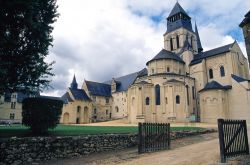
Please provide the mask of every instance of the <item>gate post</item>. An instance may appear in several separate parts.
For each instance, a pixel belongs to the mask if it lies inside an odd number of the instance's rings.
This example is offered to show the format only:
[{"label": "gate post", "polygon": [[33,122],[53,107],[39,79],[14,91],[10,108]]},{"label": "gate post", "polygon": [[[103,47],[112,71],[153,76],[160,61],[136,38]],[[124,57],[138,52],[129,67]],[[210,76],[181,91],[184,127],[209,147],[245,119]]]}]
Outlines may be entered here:
[{"label": "gate post", "polygon": [[225,163],[226,162],[225,155],[225,149],[224,134],[223,124],[224,120],[223,119],[219,119],[217,120],[218,122],[218,127],[219,139],[220,151],[221,163]]},{"label": "gate post", "polygon": [[142,123],[138,123],[138,153],[141,154],[142,152]]},{"label": "gate post", "polygon": [[246,120],[243,121],[243,126],[245,139],[246,153],[248,156],[249,154],[249,147],[248,140],[247,127]]}]

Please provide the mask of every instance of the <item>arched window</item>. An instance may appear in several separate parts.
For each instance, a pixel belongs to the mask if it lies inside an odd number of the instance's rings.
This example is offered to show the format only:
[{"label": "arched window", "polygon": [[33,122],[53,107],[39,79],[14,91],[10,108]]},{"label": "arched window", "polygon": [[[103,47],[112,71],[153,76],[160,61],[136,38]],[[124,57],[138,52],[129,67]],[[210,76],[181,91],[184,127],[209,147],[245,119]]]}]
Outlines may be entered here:
[{"label": "arched window", "polygon": [[94,114],[98,113],[97,112],[96,107],[94,110]]},{"label": "arched window", "polygon": [[189,106],[189,88],[187,84],[186,86],[187,98],[187,103]]},{"label": "arched window", "polygon": [[224,78],[225,74],[224,66],[220,66],[220,74],[222,78],[223,76]]},{"label": "arched window", "polygon": [[209,69],[209,78],[212,79],[213,79],[213,70],[211,69]]},{"label": "arched window", "polygon": [[77,112],[79,113],[81,110],[81,106],[77,106]]},{"label": "arched window", "polygon": [[160,105],[160,86],[157,84],[155,87],[155,99],[156,105]]},{"label": "arched window", "polygon": [[176,104],[180,104],[180,96],[178,94],[176,97]]},{"label": "arched window", "polygon": [[149,97],[146,97],[146,101],[145,99],[146,105],[148,105],[150,104],[150,100]]},{"label": "arched window", "polygon": [[179,45],[179,36],[177,34],[176,38],[177,50],[180,46]]},{"label": "arched window", "polygon": [[165,100],[165,103],[168,104],[168,98],[166,96]]},{"label": "arched window", "polygon": [[171,52],[173,49],[173,40],[174,39],[170,38],[170,46]]},{"label": "arched window", "polygon": [[119,110],[119,109],[116,105],[115,109],[118,114]]},{"label": "arched window", "polygon": [[168,66],[167,68],[167,72],[170,72],[170,68]]}]

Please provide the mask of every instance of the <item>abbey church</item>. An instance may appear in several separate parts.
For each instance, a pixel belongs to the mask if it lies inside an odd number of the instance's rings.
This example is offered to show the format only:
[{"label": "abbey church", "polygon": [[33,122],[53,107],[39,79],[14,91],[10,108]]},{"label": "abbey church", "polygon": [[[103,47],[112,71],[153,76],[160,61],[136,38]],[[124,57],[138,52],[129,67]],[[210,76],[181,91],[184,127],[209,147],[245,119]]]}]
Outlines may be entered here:
[{"label": "abbey church", "polygon": [[212,123],[216,123],[218,118],[243,119],[247,119],[250,123],[250,87],[248,62],[236,41],[230,44],[207,51],[203,51],[201,42],[196,24],[194,26],[194,30],[191,22],[191,18],[177,2],[167,18],[167,29],[164,35],[164,49],[160,50],[154,57],[147,62],[145,68],[137,72],[117,78],[113,78],[105,82],[101,82],[85,81],[81,87],[79,87],[74,76],[71,86],[62,97],[65,103],[61,119],[61,123],[85,123],[123,118],[130,123],[147,122],[179,122],[196,121]]}]

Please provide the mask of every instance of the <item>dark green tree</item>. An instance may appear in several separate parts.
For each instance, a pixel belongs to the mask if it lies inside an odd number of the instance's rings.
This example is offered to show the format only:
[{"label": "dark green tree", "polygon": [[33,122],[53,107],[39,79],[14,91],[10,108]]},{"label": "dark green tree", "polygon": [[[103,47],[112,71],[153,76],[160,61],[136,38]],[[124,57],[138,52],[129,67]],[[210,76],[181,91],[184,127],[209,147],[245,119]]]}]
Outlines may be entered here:
[{"label": "dark green tree", "polygon": [[0,93],[7,91],[15,91],[22,89],[25,91],[39,91],[49,86],[50,81],[49,77],[54,75],[51,71],[53,63],[46,63],[45,58],[49,53],[48,49],[52,44],[53,38],[51,34],[53,29],[52,25],[56,20],[58,16],[56,0],[0,0]]},{"label": "dark green tree", "polygon": [[55,128],[57,124],[58,123],[62,112],[63,102],[62,100],[45,97],[38,97],[34,98],[27,98],[23,100],[22,109],[22,123],[30,128],[33,133],[36,134],[40,135],[41,134],[45,134],[48,130],[50,128]]}]

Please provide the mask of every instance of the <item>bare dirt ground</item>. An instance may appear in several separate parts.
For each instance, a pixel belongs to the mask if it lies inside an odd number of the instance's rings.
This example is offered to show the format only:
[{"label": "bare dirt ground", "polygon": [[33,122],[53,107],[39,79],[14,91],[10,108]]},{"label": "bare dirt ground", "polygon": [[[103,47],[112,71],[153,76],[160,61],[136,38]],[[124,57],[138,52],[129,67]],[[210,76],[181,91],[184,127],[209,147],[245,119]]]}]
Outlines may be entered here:
[{"label": "bare dirt ground", "polygon": [[[216,139],[217,137],[217,133],[212,133],[210,134],[206,134],[188,137],[180,139],[174,140],[171,143],[171,150],[165,151],[161,151],[153,153],[149,153],[138,155],[137,150],[137,148],[132,148],[116,151],[112,151],[104,153],[98,153],[87,156],[84,156],[80,158],[65,159],[59,160],[54,160],[46,162],[40,163],[42,165],[104,165],[127,164],[149,164],[153,165],[158,164],[163,164],[165,165],[167,160],[167,164],[169,164],[175,159],[181,159],[178,157],[186,157],[184,152],[196,154],[192,152],[192,150],[187,149],[184,151],[181,149],[189,146],[192,148],[191,146],[195,144],[199,144],[204,142],[205,141],[212,141]],[[175,155],[173,155],[172,151],[176,151]],[[163,162],[162,158],[164,158]]]},{"label": "bare dirt ground", "polygon": [[[137,148],[130,148],[122,150],[112,151],[107,152],[103,153],[97,153],[86,156],[83,156],[79,158],[64,159],[58,160],[53,160],[45,162],[39,163],[35,163],[33,164],[48,165],[117,165],[115,164],[124,165],[188,165],[246,165],[250,165],[250,156],[244,156],[230,159],[227,163],[220,163],[219,150],[218,133],[211,133],[209,134],[197,135],[171,141],[171,150],[168,150],[151,153],[147,153],[139,155],[137,152]],[[215,128],[218,126],[214,124],[194,123],[175,123],[170,126],[192,126],[210,128]],[[110,126],[130,126],[121,120],[114,120],[116,121],[89,124],[87,125]],[[250,133],[250,130],[247,131]],[[250,137],[250,134],[247,136]]]}]

